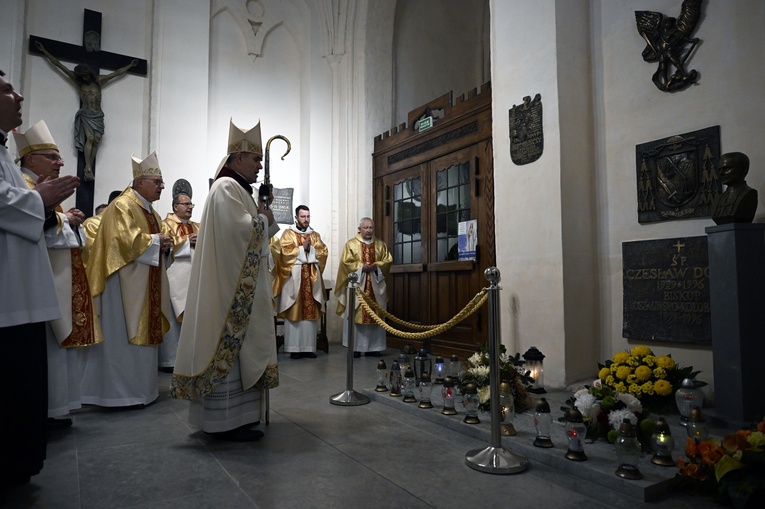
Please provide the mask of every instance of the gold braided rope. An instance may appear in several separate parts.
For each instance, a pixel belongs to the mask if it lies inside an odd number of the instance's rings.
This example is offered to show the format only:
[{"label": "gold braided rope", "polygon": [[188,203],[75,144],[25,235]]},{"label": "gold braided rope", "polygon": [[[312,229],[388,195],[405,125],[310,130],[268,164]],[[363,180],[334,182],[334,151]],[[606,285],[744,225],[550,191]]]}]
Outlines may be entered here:
[{"label": "gold braided rope", "polygon": [[[449,329],[466,318],[471,315],[486,302],[488,296],[486,288],[482,289],[460,312],[448,321],[439,325],[422,325],[406,322],[390,314],[373,301],[367,301],[368,297],[363,292],[360,287],[356,287],[356,294],[360,304],[364,309],[373,319],[378,324],[387,332],[396,336],[414,340],[425,339],[435,336]],[[427,329],[422,332],[408,332],[397,330],[386,323],[370,306],[370,302],[380,311],[393,321],[411,328],[422,329]]]}]

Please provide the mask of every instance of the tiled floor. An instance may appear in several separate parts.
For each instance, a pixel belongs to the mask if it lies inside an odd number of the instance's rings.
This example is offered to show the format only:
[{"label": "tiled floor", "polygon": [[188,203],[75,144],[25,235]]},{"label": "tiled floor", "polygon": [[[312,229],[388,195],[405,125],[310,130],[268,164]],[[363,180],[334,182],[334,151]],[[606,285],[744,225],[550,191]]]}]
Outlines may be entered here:
[{"label": "tiled floor", "polygon": [[[213,442],[203,434],[192,434],[186,424],[187,403],[167,399],[168,374],[160,374],[161,398],[144,410],[106,410],[90,406],[74,414],[75,426],[51,437],[44,469],[30,484],[0,495],[0,506],[10,508],[356,508],[538,507],[555,508],[714,508],[708,499],[678,494],[655,504],[644,503],[532,460],[530,469],[518,475],[493,475],[476,471],[465,465],[465,452],[488,445],[486,441],[403,410],[374,400],[368,405],[348,407],[329,404],[329,397],[346,389],[346,350],[332,343],[330,356],[320,352],[318,359],[291,360],[287,354],[280,354],[280,387],[271,392],[271,423],[260,427],[267,435],[259,442],[247,444]],[[354,388],[359,391],[374,387],[377,358],[361,358],[354,362]],[[384,357],[390,365],[393,351]]]}]

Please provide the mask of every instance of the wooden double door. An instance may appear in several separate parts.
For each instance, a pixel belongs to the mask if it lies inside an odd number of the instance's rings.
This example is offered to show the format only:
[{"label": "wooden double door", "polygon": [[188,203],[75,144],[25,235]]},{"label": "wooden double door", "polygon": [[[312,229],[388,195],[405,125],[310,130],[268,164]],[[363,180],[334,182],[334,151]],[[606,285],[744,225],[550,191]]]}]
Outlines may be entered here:
[{"label": "wooden double door", "polygon": [[[376,151],[375,214],[377,233],[387,244],[393,255],[394,261],[388,281],[388,311],[407,321],[420,324],[441,324],[453,318],[480,290],[488,285],[483,273],[486,268],[495,264],[492,146],[489,130],[488,136],[477,127],[486,121],[486,110],[480,110],[484,118],[468,115],[449,125],[442,125],[442,133],[435,132],[426,137],[409,134],[407,143],[391,146],[391,150]],[[448,330],[428,340],[414,340],[388,335],[388,345],[397,349],[409,344],[418,349],[424,345],[433,355],[450,355],[455,353],[463,359],[488,341],[487,305]],[[459,223],[474,220],[477,226],[476,260],[460,260],[458,256]]]}]

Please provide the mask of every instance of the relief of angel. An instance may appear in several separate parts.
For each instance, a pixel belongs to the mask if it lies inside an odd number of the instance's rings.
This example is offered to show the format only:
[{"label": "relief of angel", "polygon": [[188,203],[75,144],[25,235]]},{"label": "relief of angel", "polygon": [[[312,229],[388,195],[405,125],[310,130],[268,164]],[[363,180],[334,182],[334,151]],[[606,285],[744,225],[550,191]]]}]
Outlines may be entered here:
[{"label": "relief of angel", "polygon": [[[651,79],[661,91],[672,92],[683,89],[697,81],[698,75],[696,70],[686,71],[685,63],[698,43],[700,39],[690,37],[697,25],[700,18],[702,0],[683,0],[679,18],[665,17],[660,13],[651,11],[635,11],[638,32],[648,44],[641,54],[645,62],[658,62],[658,68]],[[675,72],[671,72],[671,66],[675,68]]]}]

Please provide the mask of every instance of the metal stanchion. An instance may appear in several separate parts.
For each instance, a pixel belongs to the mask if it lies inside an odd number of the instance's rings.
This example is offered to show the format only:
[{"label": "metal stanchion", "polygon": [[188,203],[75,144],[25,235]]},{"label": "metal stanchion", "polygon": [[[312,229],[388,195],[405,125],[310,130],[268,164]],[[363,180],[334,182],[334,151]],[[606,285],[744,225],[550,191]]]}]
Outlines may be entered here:
[{"label": "metal stanchion", "polygon": [[528,460],[507,450],[502,447],[500,427],[501,417],[499,390],[499,337],[500,333],[499,290],[500,273],[496,267],[491,267],[485,270],[484,274],[490,284],[488,295],[489,317],[489,342],[491,414],[491,446],[481,449],[471,450],[466,455],[466,464],[473,469],[488,473],[499,474],[511,474],[523,472],[528,468],[529,464]]},{"label": "metal stanchion", "polygon": [[354,319],[355,309],[355,295],[358,279],[356,272],[349,274],[349,282],[347,292],[347,306],[346,310],[347,314],[348,340],[347,377],[346,390],[330,397],[330,404],[346,406],[356,406],[369,403],[370,399],[365,395],[353,390],[353,372],[355,329]]}]

